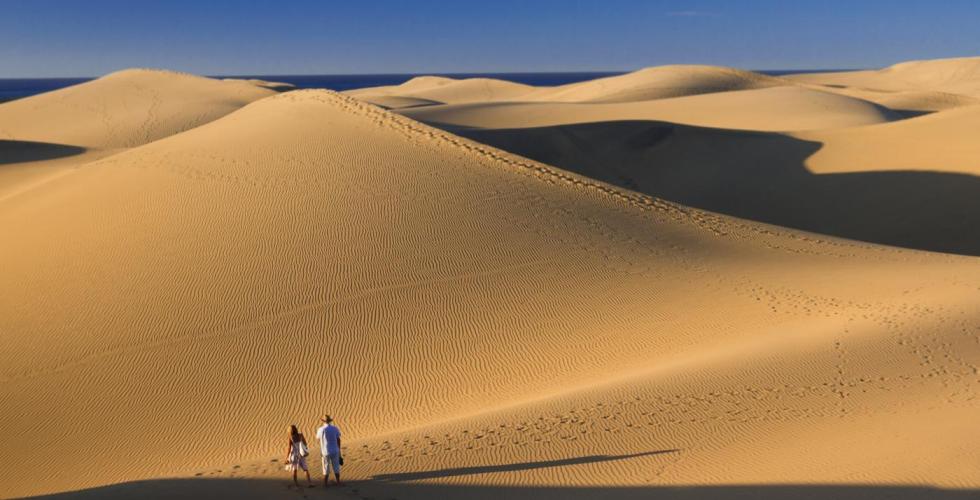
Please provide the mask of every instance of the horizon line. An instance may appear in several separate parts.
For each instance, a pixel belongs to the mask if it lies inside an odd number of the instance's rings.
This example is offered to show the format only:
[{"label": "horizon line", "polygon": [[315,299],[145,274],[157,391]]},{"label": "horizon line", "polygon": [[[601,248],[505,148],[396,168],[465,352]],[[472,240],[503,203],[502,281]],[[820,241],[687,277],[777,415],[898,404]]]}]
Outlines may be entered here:
[{"label": "horizon line", "polygon": [[[142,69],[172,71],[213,78],[257,77],[268,76],[295,76],[299,77],[312,76],[421,76],[486,75],[557,74],[624,74],[654,67],[676,65],[667,64],[624,70],[583,70],[579,71],[569,70],[539,71],[473,71],[393,72],[349,73],[246,73],[206,74],[187,71],[162,68],[134,66],[110,71],[101,75],[71,76],[32,76],[2,77],[0,80],[20,80],[69,79],[96,79],[109,74],[130,69]],[[801,73],[818,72],[835,72],[873,70],[877,68],[758,68],[745,70],[753,72],[797,72]],[[726,66],[731,68],[744,69],[733,66]]]}]

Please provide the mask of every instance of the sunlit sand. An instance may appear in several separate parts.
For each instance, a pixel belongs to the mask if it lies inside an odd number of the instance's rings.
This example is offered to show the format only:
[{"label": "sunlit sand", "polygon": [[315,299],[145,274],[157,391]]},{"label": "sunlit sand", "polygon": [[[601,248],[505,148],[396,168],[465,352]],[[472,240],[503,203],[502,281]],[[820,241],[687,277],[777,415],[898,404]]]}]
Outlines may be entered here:
[{"label": "sunlit sand", "polygon": [[[67,89],[0,104],[0,497],[18,496],[294,498],[282,461],[286,425],[295,422],[310,440],[321,414],[331,413],[344,431],[345,487],[331,493],[356,498],[651,498],[668,491],[680,498],[844,497],[946,498],[980,489],[980,377],[980,140],[980,58],[912,63],[881,71],[772,77],[729,68],[670,66],[550,89],[484,79],[417,78],[403,85],[341,94],[256,81],[223,81],[157,70],[127,70]],[[65,473],[39,474],[39,464],[55,464]]]}]

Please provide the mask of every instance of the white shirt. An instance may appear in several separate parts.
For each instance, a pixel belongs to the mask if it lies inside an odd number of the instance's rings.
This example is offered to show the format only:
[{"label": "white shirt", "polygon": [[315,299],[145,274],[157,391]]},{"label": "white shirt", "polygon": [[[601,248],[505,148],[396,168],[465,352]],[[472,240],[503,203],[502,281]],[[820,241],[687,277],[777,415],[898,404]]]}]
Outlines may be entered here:
[{"label": "white shirt", "polygon": [[321,444],[321,453],[324,455],[339,455],[339,439],[341,434],[339,428],[332,424],[327,424],[320,427],[317,431],[317,436]]}]

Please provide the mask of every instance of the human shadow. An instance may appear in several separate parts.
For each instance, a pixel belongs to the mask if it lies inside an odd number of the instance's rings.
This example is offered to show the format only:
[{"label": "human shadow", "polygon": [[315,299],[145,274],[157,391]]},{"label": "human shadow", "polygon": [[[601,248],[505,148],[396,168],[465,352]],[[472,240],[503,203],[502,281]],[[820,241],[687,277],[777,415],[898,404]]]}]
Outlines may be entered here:
[{"label": "human shadow", "polygon": [[234,498],[246,499],[293,498],[397,498],[401,500],[437,498],[443,500],[455,499],[578,500],[596,499],[627,500],[651,499],[682,500],[972,500],[980,497],[980,489],[945,489],[922,486],[844,484],[751,484],[702,486],[698,485],[602,486],[528,486],[454,485],[419,482],[386,482],[351,480],[344,489],[336,487],[307,489],[292,487],[291,481],[284,477],[279,479],[225,478],[187,478],[135,481],[31,498],[64,499],[111,499]]},{"label": "human shadow", "polygon": [[373,476],[371,480],[380,481],[407,481],[448,477],[500,472],[509,472],[574,465],[614,461],[663,454],[674,453],[681,450],[670,449],[623,455],[598,455],[577,457],[564,459],[469,467],[444,469],[403,473],[385,474]]},{"label": "human shadow", "polygon": [[980,256],[980,177],[966,174],[919,171],[868,171],[848,173],[814,174],[805,167],[805,161],[823,145],[777,133],[715,129],[652,121],[616,121],[516,129],[486,129],[444,128],[459,135],[554,166],[626,188],[682,204],[747,219],[839,237],[915,249]]},{"label": "human shadow", "polygon": [[0,165],[7,164],[47,160],[82,154],[87,150],[83,147],[52,143],[0,139]]}]

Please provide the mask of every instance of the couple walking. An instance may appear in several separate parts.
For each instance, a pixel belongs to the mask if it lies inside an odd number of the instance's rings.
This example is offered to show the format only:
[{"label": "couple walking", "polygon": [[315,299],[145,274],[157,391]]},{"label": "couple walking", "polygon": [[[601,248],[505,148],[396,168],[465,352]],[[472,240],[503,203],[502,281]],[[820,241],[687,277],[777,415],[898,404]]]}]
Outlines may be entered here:
[{"label": "couple walking", "polygon": [[[329,473],[332,469],[338,485],[342,486],[340,478],[341,466],[343,462],[340,449],[340,429],[333,424],[333,419],[329,414],[321,418],[322,426],[317,429],[316,434],[320,444],[322,460],[324,487],[328,486]],[[289,443],[287,453],[287,470],[292,470],[294,483],[298,487],[297,473],[301,468],[306,474],[309,487],[313,487],[306,461],[309,451],[307,443],[303,434],[299,432],[296,425],[291,425],[289,431]]]}]

